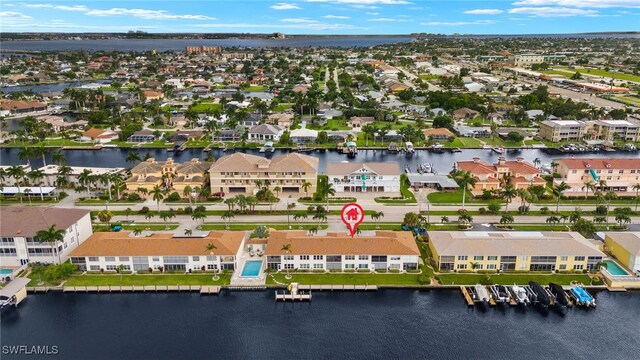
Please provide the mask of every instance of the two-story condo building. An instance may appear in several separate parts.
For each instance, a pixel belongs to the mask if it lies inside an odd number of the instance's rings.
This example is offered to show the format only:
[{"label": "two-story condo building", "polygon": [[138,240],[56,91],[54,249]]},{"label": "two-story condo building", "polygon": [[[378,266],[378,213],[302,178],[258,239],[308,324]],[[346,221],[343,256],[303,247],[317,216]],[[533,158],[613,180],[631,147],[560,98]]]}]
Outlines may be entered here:
[{"label": "two-story condo building", "polygon": [[156,161],[154,157],[142,162],[131,169],[131,176],[125,182],[128,191],[135,191],[140,188],[144,188],[151,191],[156,185],[163,186],[181,193],[186,186],[203,188],[206,184],[207,177],[204,175],[211,165],[211,162],[203,162],[196,158],[184,163],[176,163],[171,157],[164,161]]},{"label": "two-story condo building", "polygon": [[[264,185],[266,181],[272,189],[278,185],[283,193],[314,193],[317,188],[318,158],[296,153],[291,153],[280,156],[276,156],[271,159],[242,153],[235,153],[220,158],[212,165],[209,171],[211,188],[211,192],[240,193],[253,194],[259,190],[258,184]],[[305,187],[305,182],[312,185]]]},{"label": "two-story condo building", "polygon": [[594,131],[599,139],[610,141],[618,140],[633,141],[633,142],[640,141],[640,121],[629,119],[627,120],[597,120],[593,122]]},{"label": "two-story condo building", "polygon": [[616,260],[621,263],[628,269],[637,274],[640,275],[640,232],[605,232],[605,241],[606,251],[615,256]]},{"label": "two-story condo building", "polygon": [[[176,270],[180,271],[205,270],[234,270],[237,266],[237,260],[241,254],[245,233],[240,231],[213,231],[204,236],[196,236],[188,237],[166,233],[156,233],[149,237],[134,237],[128,232],[112,232],[96,233],[70,254],[71,262],[77,265],[82,271],[116,271],[120,264],[125,271],[144,272],[158,272]],[[214,244],[215,250],[207,250],[208,244]]]},{"label": "two-story condo building", "polygon": [[[57,264],[66,260],[70,252],[87,239],[92,233],[92,228],[89,210],[48,207],[22,206],[4,206],[0,212],[0,264],[7,267],[19,267],[31,262],[53,263]],[[36,235],[39,230],[48,230],[53,224],[57,230],[61,229],[65,231],[63,241],[53,244],[46,242],[39,242]]]},{"label": "two-story condo building", "polygon": [[508,271],[560,271],[579,270],[583,271],[595,269],[597,263],[602,261],[604,254],[594,245],[577,232],[520,232],[516,231],[506,232],[493,232],[431,231],[429,235],[429,246],[438,271],[454,271],[467,270],[480,271],[485,270]]},{"label": "two-story condo building", "polygon": [[481,160],[475,156],[472,161],[458,161],[456,164],[456,169],[468,172],[476,179],[476,185],[470,190],[475,194],[480,194],[484,190],[499,190],[508,182],[516,189],[523,188],[527,188],[534,185],[545,185],[545,180],[540,177],[540,170],[519,156],[515,161],[508,161],[503,157],[499,157],[498,162],[494,164],[490,164]]},{"label": "two-story condo building", "polygon": [[[410,270],[417,269],[420,253],[411,232],[378,231],[372,236],[359,236],[351,237],[345,233],[329,233],[324,236],[308,236],[306,231],[271,231],[265,253],[267,260],[267,268],[279,270],[341,270]],[[283,247],[290,244],[290,252],[282,251]]]},{"label": "two-story condo building", "polygon": [[[620,194],[629,193],[628,195],[636,194],[633,186],[640,183],[640,158],[563,158],[554,160],[558,165],[555,171],[561,176],[553,181],[556,183],[564,182],[571,187],[565,194],[570,195],[582,195],[587,193],[586,183],[592,182],[596,191],[606,192],[613,191]],[[604,180],[604,184],[600,183]]]},{"label": "two-story condo building", "polygon": [[327,173],[329,181],[337,192],[400,192],[400,175],[401,171],[398,163],[359,163],[341,162],[339,163],[328,163],[327,168]]},{"label": "two-story condo building", "polygon": [[584,121],[570,120],[545,120],[540,123],[539,135],[542,139],[553,142],[570,141],[577,141],[582,140],[586,133],[587,129],[587,125]]},{"label": "two-story condo building", "polygon": [[89,167],[69,166],[70,173],[65,175],[60,173],[60,165],[50,164],[49,165],[39,168],[44,174],[43,183],[48,186],[55,186],[58,179],[62,175],[65,178],[69,186],[76,186],[80,185],[78,178],[86,169],[91,172],[91,175],[98,176],[123,173],[125,169],[123,168],[113,168]]}]

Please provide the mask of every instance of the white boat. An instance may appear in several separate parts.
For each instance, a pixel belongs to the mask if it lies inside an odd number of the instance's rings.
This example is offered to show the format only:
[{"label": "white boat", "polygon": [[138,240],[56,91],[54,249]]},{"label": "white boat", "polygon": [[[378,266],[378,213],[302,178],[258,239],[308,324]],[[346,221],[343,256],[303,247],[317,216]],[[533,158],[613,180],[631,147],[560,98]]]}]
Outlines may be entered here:
[{"label": "white boat", "polygon": [[474,288],[477,295],[478,300],[484,303],[486,303],[490,300],[490,296],[485,286],[480,284],[476,284]]},{"label": "white boat", "polygon": [[515,299],[518,304],[522,304],[527,305],[530,301],[526,291],[524,288],[516,285],[513,285],[511,289],[515,297]]},{"label": "white boat", "polygon": [[490,287],[491,293],[492,296],[497,303],[507,303],[510,301],[510,297],[508,289],[504,286],[500,285],[495,285]]},{"label": "white boat", "polygon": [[415,150],[413,145],[412,142],[406,142],[405,145],[405,151],[408,153],[414,153]]},{"label": "white boat", "polygon": [[502,146],[498,146],[500,147],[492,147],[491,150],[496,153],[501,154],[505,153],[504,152],[504,147]]}]

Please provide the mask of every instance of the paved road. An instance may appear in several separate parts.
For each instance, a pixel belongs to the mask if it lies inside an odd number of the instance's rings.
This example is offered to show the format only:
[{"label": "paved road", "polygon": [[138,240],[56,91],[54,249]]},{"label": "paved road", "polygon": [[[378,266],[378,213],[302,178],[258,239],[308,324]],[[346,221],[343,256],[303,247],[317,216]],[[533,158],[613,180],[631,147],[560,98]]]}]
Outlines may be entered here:
[{"label": "paved road", "polygon": [[322,90],[324,94],[328,93],[328,87],[326,84],[328,81],[330,77],[329,68],[326,68],[325,72],[324,81],[323,90]]},{"label": "paved road", "polygon": [[558,93],[562,96],[570,98],[576,102],[582,102],[586,100],[592,104],[597,107],[609,107],[613,109],[625,109],[628,107],[635,108],[624,104],[597,97],[596,94],[583,93],[578,91],[575,91],[558,87],[542,81],[538,81],[524,80],[526,82],[533,85],[543,85],[548,87],[548,91],[552,93]]}]

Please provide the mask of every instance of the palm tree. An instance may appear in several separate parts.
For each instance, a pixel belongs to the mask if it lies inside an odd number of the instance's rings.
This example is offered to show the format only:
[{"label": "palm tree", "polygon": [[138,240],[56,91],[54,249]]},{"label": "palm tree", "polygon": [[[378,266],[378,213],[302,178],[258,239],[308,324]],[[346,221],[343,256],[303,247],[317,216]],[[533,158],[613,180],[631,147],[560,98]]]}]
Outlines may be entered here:
[{"label": "palm tree", "polygon": [[462,187],[463,191],[462,205],[462,209],[465,210],[465,206],[466,192],[468,186],[475,186],[476,182],[476,180],[470,172],[466,171],[460,171],[455,178],[455,179],[460,186]]},{"label": "palm tree", "polygon": [[273,190],[275,193],[277,198],[278,196],[279,198],[279,192],[280,194],[281,188],[279,186],[275,186]]},{"label": "palm tree", "polygon": [[447,223],[449,222],[449,218],[446,216],[442,216],[441,218],[441,222],[443,223]]},{"label": "palm tree", "polygon": [[90,186],[89,186],[91,182],[92,171],[87,169],[84,169],[78,176],[78,182],[79,182],[81,186],[85,187],[87,190],[87,196],[90,197]]},{"label": "palm tree", "polygon": [[15,184],[18,190],[20,201],[22,204],[23,200],[22,193],[20,187],[20,181],[25,177],[25,173],[24,168],[20,165],[13,165],[8,168],[6,172],[8,176],[14,178],[15,180]]},{"label": "palm tree", "polygon": [[509,182],[503,189],[500,193],[501,197],[505,199],[506,206],[505,204],[505,213],[509,212],[508,211],[508,207],[513,198],[517,195],[517,193],[514,187]]},{"label": "palm tree", "polygon": [[142,233],[142,230],[139,228],[135,228],[133,231],[134,236],[137,237]]},{"label": "palm tree", "polygon": [[555,187],[553,189],[553,193],[556,197],[557,195],[556,213],[560,212],[559,211],[559,206],[561,198],[564,192],[570,188],[570,186],[563,181]]},{"label": "palm tree", "polygon": [[23,193],[27,196],[29,203],[30,206],[32,203],[31,195],[32,191],[30,188],[26,188],[23,192],[25,192]]},{"label": "palm tree", "polygon": [[606,224],[606,230],[609,230],[609,220],[608,222],[609,216],[611,201],[617,198],[618,197],[616,193],[614,191],[610,191],[606,193],[604,197],[607,202]]},{"label": "palm tree", "polygon": [[234,218],[234,214],[230,211],[228,211],[224,213],[221,218],[225,223],[225,229],[229,230],[229,226],[228,222],[232,219]]},{"label": "palm tree", "polygon": [[159,205],[160,201],[164,198],[163,190],[157,185],[155,185],[153,189],[150,192],[151,195],[153,200],[156,201],[157,205],[157,210],[159,213]]},{"label": "palm tree", "polygon": [[66,162],[64,153],[60,150],[56,150],[58,151],[53,152],[51,158],[52,163],[60,165],[64,164]]},{"label": "palm tree", "polygon": [[557,168],[559,165],[560,164],[553,160],[552,160],[550,164],[550,165],[552,169],[553,173],[555,173]]},{"label": "palm tree", "polygon": [[[283,251],[287,255],[291,253],[292,249],[292,245],[289,243],[282,246],[281,251]],[[286,279],[291,279],[291,275],[289,274],[289,270],[286,266],[286,264],[285,263],[285,268],[287,272]]]},{"label": "palm tree", "polygon": [[636,213],[638,209],[638,203],[640,199],[639,195],[640,189],[640,183],[636,183],[632,188],[634,190],[636,190],[635,208]]},{"label": "palm tree", "polygon": [[130,150],[127,154],[125,161],[134,164],[132,163],[137,163],[142,161],[142,160],[139,153],[136,151]]},{"label": "palm tree", "polygon": [[308,192],[309,188],[313,185],[310,182],[306,181],[301,185],[301,187],[305,192],[305,194],[308,198]]},{"label": "palm tree", "polygon": [[42,179],[43,179],[45,175],[43,170],[38,169],[34,169],[27,173],[27,177],[31,180],[32,185],[37,185],[39,188],[41,201],[44,201],[44,196],[42,190]]},{"label": "palm tree", "polygon": [[193,190],[191,187],[192,186],[186,185],[183,191],[183,196],[188,198],[189,202],[190,207],[191,206],[192,200],[192,196],[191,194]]},{"label": "palm tree", "polygon": [[541,165],[541,160],[539,158],[535,158],[533,161],[534,166],[539,167],[540,163]]},{"label": "palm tree", "polygon": [[147,219],[149,224],[150,224],[151,219],[155,216],[155,214],[151,212],[148,212],[144,215],[146,219]]},{"label": "palm tree", "polygon": [[56,253],[58,258],[58,264],[60,264],[61,260],[59,252],[55,247],[57,242],[62,242],[66,233],[66,229],[56,229],[56,225],[54,224],[45,230],[41,230],[36,233],[35,240],[40,243],[47,243],[51,246],[52,254]]},{"label": "palm tree", "polygon": [[595,192],[595,183],[591,180],[589,180],[584,182],[584,186],[582,188],[585,192],[585,199],[589,198],[588,197],[589,190]]},{"label": "palm tree", "polygon": [[384,213],[381,211],[377,212],[373,212],[375,213],[371,214],[372,221],[373,219],[376,223],[376,229],[379,229],[379,224],[380,218],[382,218],[384,217]]},{"label": "palm tree", "polygon": [[288,229],[291,229],[290,218],[291,210],[292,210],[296,207],[296,203],[288,203],[287,206],[287,215]]},{"label": "palm tree", "polygon": [[[208,243],[206,246],[206,250],[208,251],[210,256],[212,256],[214,255],[214,251],[218,248],[212,243]],[[216,281],[219,280],[219,277],[216,272],[213,277],[212,280]],[[216,268],[217,270],[217,267]]]},{"label": "palm tree", "polygon": [[302,222],[304,222],[308,217],[308,215],[304,213],[300,214],[298,214],[294,215],[294,221],[299,221],[299,229],[302,229]]},{"label": "palm tree", "polygon": [[331,196],[335,196],[336,192],[334,187],[333,189],[333,184],[328,182],[327,183],[324,190],[324,194],[325,193],[327,207],[326,208],[328,212],[329,208],[329,197]]},{"label": "palm tree", "polygon": [[191,229],[185,229],[184,233],[186,237],[187,236],[191,236],[193,232]]},{"label": "palm tree", "polygon": [[34,157],[41,157],[43,162],[43,166],[45,167],[47,166],[46,161],[46,154],[48,153],[48,149],[42,144],[39,145],[31,148],[31,155]]}]

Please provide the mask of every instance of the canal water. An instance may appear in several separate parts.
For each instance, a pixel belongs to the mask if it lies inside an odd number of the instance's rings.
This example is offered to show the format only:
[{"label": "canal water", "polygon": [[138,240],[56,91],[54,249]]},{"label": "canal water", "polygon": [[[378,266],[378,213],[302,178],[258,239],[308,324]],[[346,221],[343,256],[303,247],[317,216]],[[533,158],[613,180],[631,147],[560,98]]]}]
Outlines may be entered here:
[{"label": "canal water", "polygon": [[[2,345],[57,346],[60,359],[355,359],[517,359],[521,360],[550,358],[579,359],[637,359],[640,346],[640,293],[596,293],[597,309],[571,309],[563,316],[553,311],[544,313],[533,308],[467,308],[458,290],[382,290],[375,292],[315,292],[312,303],[275,303],[273,291],[247,292],[224,292],[217,296],[181,293],[155,294],[61,294],[31,295],[16,311],[3,315],[1,323]],[[3,354],[2,359],[17,358]]]},{"label": "canal water", "polygon": [[[407,166],[414,173],[419,164],[430,163],[438,173],[445,174],[451,172],[454,162],[464,160],[470,160],[474,157],[478,157],[482,160],[492,163],[497,162],[499,155],[490,150],[478,149],[465,149],[458,153],[452,153],[447,150],[441,153],[419,150],[412,156],[390,153],[385,150],[359,150],[356,158],[350,159],[345,155],[332,150],[305,153],[319,158],[319,172],[326,172],[326,163],[343,161],[356,162],[397,162],[403,172]],[[132,167],[125,160],[129,151],[137,151],[142,158],[148,153],[158,160],[164,160],[170,157],[179,162],[187,161],[196,158],[204,159],[206,155],[201,149],[188,149],[179,153],[169,152],[165,149],[152,149],[104,148],[100,150],[68,150],[64,151],[67,163],[72,166],[125,167]],[[537,158],[541,160],[542,164],[549,164],[554,158],[567,157],[638,157],[638,152],[609,152],[570,154],[561,154],[554,150],[540,149],[507,149],[504,155],[509,161],[521,157],[530,162]],[[23,164],[27,161],[18,158],[19,148],[0,148],[0,165],[7,165]],[[283,150],[277,150],[271,154],[260,154],[257,149],[244,149],[238,151],[261,156],[271,157],[284,154],[289,151]],[[213,155],[217,158],[231,154],[231,151],[224,152],[214,148]],[[42,166],[42,159],[30,159],[32,166]]]}]

